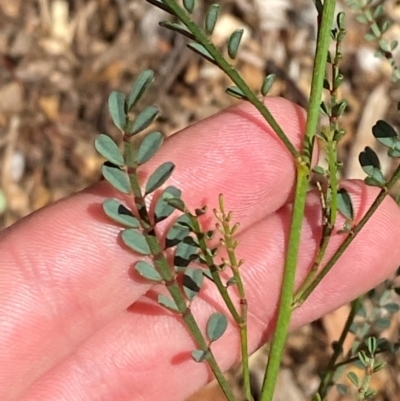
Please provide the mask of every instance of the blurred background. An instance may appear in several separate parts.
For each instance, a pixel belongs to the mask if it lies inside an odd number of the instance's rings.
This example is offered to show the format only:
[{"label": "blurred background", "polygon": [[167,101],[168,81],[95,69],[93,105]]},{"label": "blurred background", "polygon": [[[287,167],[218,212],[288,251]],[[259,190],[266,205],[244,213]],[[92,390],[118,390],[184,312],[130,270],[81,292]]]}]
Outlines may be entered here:
[{"label": "blurred background", "polygon": [[[220,71],[186,49],[186,40],[158,26],[158,22],[170,16],[141,0],[0,0],[0,228],[6,227],[35,210],[84,188],[100,179],[101,158],[94,152],[93,141],[97,134],[106,133],[118,140],[118,133],[111,123],[107,110],[107,97],[112,90],[128,92],[135,77],[142,69],[151,68],[156,72],[156,80],[142,106],[156,103],[163,111],[157,127],[167,136],[218,111],[237,101],[223,93],[230,82]],[[270,94],[285,97],[306,108],[311,76],[313,49],[316,30],[316,15],[312,0],[218,0],[221,7],[220,19],[213,37],[215,44],[223,45],[232,31],[244,27],[245,33],[236,65],[251,88],[258,89],[265,74],[275,73],[277,78]],[[376,145],[371,133],[371,126],[379,119],[385,118],[396,127],[400,126],[400,117],[395,108],[400,99],[400,86],[391,82],[392,69],[388,63],[374,57],[375,45],[362,40],[367,28],[355,21],[355,15],[339,1],[338,9],[347,11],[347,34],[343,45],[344,55],[341,70],[346,78],[338,93],[349,102],[342,122],[346,134],[340,145],[340,159],[347,163],[343,173],[345,177],[363,178],[364,174],[358,165],[357,155],[367,145],[375,148],[379,154],[384,154]],[[328,343],[337,337],[346,316],[345,308],[301,330],[291,337],[281,377],[283,383],[275,400],[306,400],[318,384],[318,373],[328,358]],[[399,392],[397,372],[394,368],[384,372],[376,386],[382,391],[377,400],[395,400]],[[385,36],[389,39],[400,39],[400,1],[383,1],[388,19],[394,23]],[[217,400],[220,396],[212,385],[191,400]],[[266,353],[263,349],[252,359],[255,384]],[[195,15],[199,20],[212,2],[199,0]],[[232,380],[240,388],[240,374],[234,370],[230,373]],[[388,172],[394,165],[384,163],[383,169]],[[336,395],[331,399],[344,400],[348,398]],[[389,334],[397,333],[396,323]]]}]

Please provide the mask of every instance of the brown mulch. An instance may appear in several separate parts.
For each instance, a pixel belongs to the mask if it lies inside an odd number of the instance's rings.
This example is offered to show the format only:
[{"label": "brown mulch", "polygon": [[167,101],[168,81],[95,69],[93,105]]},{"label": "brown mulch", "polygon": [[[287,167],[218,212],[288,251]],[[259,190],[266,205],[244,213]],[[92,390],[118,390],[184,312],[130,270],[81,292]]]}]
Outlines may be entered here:
[{"label": "brown mulch", "polygon": [[[217,68],[204,62],[186,49],[186,40],[159,27],[158,22],[168,16],[141,0],[0,0],[0,228],[6,227],[39,208],[91,185],[99,180],[102,160],[95,152],[92,142],[98,133],[107,133],[117,138],[117,131],[111,123],[107,109],[107,97],[112,90],[128,91],[135,76],[145,68],[154,69],[157,79],[145,101],[149,104],[154,102],[164,111],[158,125],[165,134],[169,135],[226,107],[236,101],[223,93],[230,83]],[[315,30],[312,1],[303,0],[268,0],[268,7],[261,7],[264,0],[223,0],[221,19],[213,38],[216,43],[225,43],[228,33],[240,27],[245,27],[245,37],[236,65],[251,87],[258,88],[265,74],[274,73],[278,77],[270,94],[285,97],[306,108],[311,73],[313,41]],[[396,111],[396,104],[400,99],[399,85],[390,82],[391,70],[388,64],[373,57],[373,45],[362,40],[364,27],[354,22],[354,15],[349,12],[342,70],[346,78],[340,94],[348,100],[349,107],[343,119],[343,126],[347,132],[341,144],[340,155],[343,161],[349,160],[343,176],[361,178],[363,174],[357,162],[357,155],[367,145],[376,148],[370,129],[376,120],[384,118],[400,127],[400,116]],[[288,369],[283,388],[291,383],[299,390],[297,399],[292,391],[293,400],[307,399],[304,388],[299,387],[298,383],[307,381],[308,389],[315,387],[320,362],[328,359],[326,342],[332,340],[334,328],[343,324],[345,314],[339,313],[308,327],[292,337],[285,365]],[[391,400],[399,389],[393,369],[378,384],[382,394],[377,400]],[[400,37],[400,5],[394,0],[387,0],[386,5],[394,24],[388,34],[391,38]],[[211,1],[199,1],[196,17],[203,15]],[[192,400],[210,400],[217,395],[213,392],[211,398],[198,395]],[[385,172],[394,167],[384,163]]]}]

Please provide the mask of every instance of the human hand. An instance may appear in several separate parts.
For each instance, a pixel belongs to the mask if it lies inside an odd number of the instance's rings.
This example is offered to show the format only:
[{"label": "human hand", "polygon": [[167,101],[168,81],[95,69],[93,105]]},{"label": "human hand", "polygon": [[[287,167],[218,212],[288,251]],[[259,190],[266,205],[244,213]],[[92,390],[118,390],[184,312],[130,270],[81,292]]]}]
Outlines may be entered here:
[{"label": "human hand", "polygon": [[[0,399],[10,401],[101,401],[150,400],[181,401],[211,379],[207,365],[194,362],[189,354],[196,348],[190,335],[179,319],[154,302],[154,294],[161,289],[136,276],[131,267],[138,256],[126,249],[118,237],[119,227],[104,216],[101,205],[104,198],[118,196],[105,182],[32,214],[0,234],[1,271],[0,278]],[[246,261],[242,268],[249,305],[249,343],[252,351],[268,339],[273,331],[284,261],[285,246],[289,229],[295,170],[292,158],[250,104],[242,104],[203,121],[170,138],[153,160],[143,168],[149,173],[164,160],[173,161],[177,168],[169,182],[182,189],[185,202],[191,209],[207,204],[210,210],[217,205],[219,192],[224,194],[226,209],[232,211],[234,220],[240,222],[238,256]],[[400,211],[392,199],[387,199],[306,303],[293,314],[292,329],[301,326],[340,306],[383,281],[400,263]],[[321,213],[317,194],[310,193],[308,197],[297,276],[297,286],[304,279],[319,241]],[[296,146],[300,146],[305,117],[300,108],[282,99],[270,98],[267,102],[268,107]],[[233,324],[212,347],[223,371],[239,359],[237,332]],[[216,309],[223,309],[217,290],[208,283],[192,309],[201,326],[205,326],[208,316]],[[378,190],[355,181],[345,183],[354,204],[358,222],[378,194]],[[333,235],[327,254],[331,255],[343,239],[342,235]],[[211,228],[214,223],[210,217],[206,222]]]}]

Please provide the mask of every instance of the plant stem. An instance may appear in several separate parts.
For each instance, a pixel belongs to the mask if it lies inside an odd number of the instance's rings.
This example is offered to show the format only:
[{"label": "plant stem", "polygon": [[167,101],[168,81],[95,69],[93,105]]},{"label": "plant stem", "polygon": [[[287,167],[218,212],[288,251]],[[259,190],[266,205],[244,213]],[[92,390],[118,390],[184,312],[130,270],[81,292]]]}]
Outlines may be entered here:
[{"label": "plant stem", "polygon": [[202,252],[204,257],[204,261],[206,265],[210,270],[213,280],[225,304],[233,318],[237,322],[241,320],[241,318],[228,292],[227,288],[223,282],[220,276],[219,268],[214,262],[213,256],[210,254],[208,245],[203,234],[198,220],[195,216],[191,215],[189,211],[185,210],[185,214],[189,216],[193,228],[198,240],[200,249]]},{"label": "plant stem", "polygon": [[273,337],[267,366],[261,393],[260,401],[271,401],[272,399],[287,336],[292,310],[292,306],[296,270],[302,222],[304,211],[306,195],[308,188],[308,175],[309,169],[305,166],[300,166],[298,172],[296,190],[296,196],[293,207],[292,223],[291,228],[288,245],[288,250],[286,259],[279,304],[278,317],[275,332]]},{"label": "plant stem", "polygon": [[325,73],[327,54],[336,0],[325,0],[323,6],[318,35],[311,87],[310,100],[307,117],[306,130],[302,154],[302,161],[298,163],[296,188],[292,219],[280,297],[276,330],[272,340],[271,349],[261,393],[260,401],[272,401],[273,395],[286,340],[292,311],[295,277],[298,258],[302,223],[306,198],[314,138],[317,128],[320,104]]},{"label": "plant stem", "polygon": [[[329,117],[330,127],[326,129],[322,128],[322,132],[321,137],[324,149],[327,155],[326,160],[328,164],[326,175],[328,183],[325,189],[317,182],[321,198],[322,216],[322,236],[318,248],[316,256],[309,272],[297,292],[294,299],[293,308],[299,307],[298,300],[303,292],[310,285],[317,273],[329,244],[332,233],[336,222],[338,202],[338,177],[337,140],[341,133],[339,128],[338,121],[339,114],[336,110],[338,106],[337,90],[340,85],[338,78],[340,74],[339,63],[342,57],[341,45],[345,32],[341,22],[337,21],[337,28],[332,31],[336,42],[334,58],[328,57],[331,63],[331,81],[329,86],[330,96]],[[344,18],[339,19],[344,21]]]},{"label": "plant stem", "polygon": [[243,385],[246,398],[246,401],[252,401],[249,364],[249,357],[247,331],[247,302],[244,291],[244,286],[239,273],[239,263],[236,258],[234,251],[236,245],[229,226],[229,221],[226,220],[227,216],[223,208],[223,203],[220,195],[220,204],[221,214],[215,213],[218,220],[222,223],[223,227],[221,231],[224,237],[223,244],[227,250],[229,261],[229,265],[233,272],[236,282],[240,299],[240,315],[238,312],[231,298],[227,287],[223,282],[220,276],[220,271],[218,267],[214,262],[213,256],[208,252],[208,248],[205,237],[202,233],[198,219],[187,211],[185,213],[190,216],[191,222],[198,240],[200,248],[203,252],[204,260],[211,273],[214,282],[218,290],[222,297],[225,304],[239,328],[240,336],[243,377]]},{"label": "plant stem", "polygon": [[339,247],[335,253],[327,263],[320,273],[310,285],[306,288],[298,299],[298,303],[301,305],[309,296],[319,284],[331,269],[354,239],[381,204],[392,188],[400,178],[400,165],[395,171],[390,180],[386,183],[385,188],[382,188],[378,196],[360,221],[352,230]]},{"label": "plant stem", "polygon": [[134,145],[129,142],[129,138],[125,138],[124,145],[124,158],[125,162],[128,167],[128,173],[135,203],[137,207],[142,228],[142,232],[145,237],[151,251],[151,255],[153,259],[155,267],[160,274],[164,281],[167,289],[175,303],[188,329],[192,335],[199,349],[206,352],[207,356],[206,360],[228,401],[235,401],[234,395],[210,348],[201,331],[190,309],[187,305],[186,299],[182,292],[182,290],[176,279],[176,276],[170,266],[157,236],[155,227],[150,218],[142,192],[138,178],[134,158]]},{"label": "plant stem", "polygon": [[188,29],[195,37],[198,43],[199,43],[205,48],[215,61],[219,68],[225,72],[225,73],[257,109],[265,119],[295,159],[299,159],[300,155],[298,151],[291,142],[263,102],[257,96],[249,87],[234,66],[229,63],[201,29],[190,17],[185,10],[180,7],[175,0],[163,0],[163,3],[167,5],[175,14],[177,17]]},{"label": "plant stem", "polygon": [[[353,323],[354,319],[359,308],[361,303],[361,299],[360,297],[351,302],[351,309],[348,316],[345,324],[342,331],[339,339],[334,346],[334,350],[330,358],[329,362],[327,366],[326,371],[327,372],[321,381],[317,393],[323,401],[327,395],[327,393],[331,385],[332,379],[336,371],[335,366],[338,359],[343,351],[343,345],[346,338],[349,332],[350,328]],[[316,400],[315,396],[313,399]]]},{"label": "plant stem", "polygon": [[231,229],[231,213],[226,213],[225,210],[222,193],[219,198],[219,203],[220,213],[214,212],[221,224],[220,231],[223,236],[222,245],[226,248],[229,261],[228,266],[232,269],[240,300],[240,319],[235,319],[240,331],[241,353],[242,359],[241,363],[242,367],[243,385],[246,401],[252,401],[253,397],[251,391],[250,373],[249,364],[248,337],[247,314],[248,305],[243,281],[240,272],[240,267],[244,261],[237,261],[235,250],[239,242],[232,237],[239,225],[234,225]]}]

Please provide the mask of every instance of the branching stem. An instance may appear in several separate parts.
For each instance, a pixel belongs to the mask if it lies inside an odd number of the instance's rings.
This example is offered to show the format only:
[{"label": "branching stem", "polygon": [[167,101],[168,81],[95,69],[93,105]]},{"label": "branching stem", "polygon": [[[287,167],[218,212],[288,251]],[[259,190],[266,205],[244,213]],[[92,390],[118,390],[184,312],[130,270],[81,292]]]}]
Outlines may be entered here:
[{"label": "branching stem", "polygon": [[272,401],[273,395],[289,327],[292,310],[295,276],[298,258],[302,223],[304,215],[305,203],[308,185],[313,144],[318,122],[319,112],[328,48],[330,40],[330,30],[332,26],[336,0],[324,0],[323,7],[318,34],[312,81],[311,86],[310,101],[307,116],[306,130],[302,154],[302,162],[298,163],[296,188],[291,227],[287,249],[287,254],[284,269],[276,328],[272,341],[271,348],[260,400],[265,401]]},{"label": "branching stem", "polygon": [[201,44],[209,53],[213,58],[220,69],[224,71],[225,73],[257,109],[265,119],[295,159],[299,159],[300,155],[298,151],[294,146],[286,135],[283,130],[262,101],[249,87],[244,80],[235,67],[229,63],[201,29],[190,17],[185,10],[180,7],[175,0],[163,0],[163,3],[167,5],[175,14],[178,18],[196,38],[197,42]]}]

